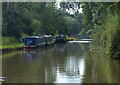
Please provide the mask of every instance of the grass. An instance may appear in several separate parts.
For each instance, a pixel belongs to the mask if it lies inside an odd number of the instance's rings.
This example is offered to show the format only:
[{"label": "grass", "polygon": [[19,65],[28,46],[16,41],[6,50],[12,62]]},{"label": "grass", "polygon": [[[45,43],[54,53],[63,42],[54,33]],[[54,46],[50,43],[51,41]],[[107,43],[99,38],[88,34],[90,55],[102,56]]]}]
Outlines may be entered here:
[{"label": "grass", "polygon": [[23,44],[21,43],[18,43],[9,45],[0,46],[0,49],[14,49],[23,47]]},{"label": "grass", "polygon": [[23,46],[22,42],[18,39],[16,39],[12,37],[2,37],[2,46],[0,46],[0,49],[15,49],[23,47]]},{"label": "grass", "polygon": [[70,40],[76,40],[78,38],[74,38],[67,37],[65,38],[69,41]]}]

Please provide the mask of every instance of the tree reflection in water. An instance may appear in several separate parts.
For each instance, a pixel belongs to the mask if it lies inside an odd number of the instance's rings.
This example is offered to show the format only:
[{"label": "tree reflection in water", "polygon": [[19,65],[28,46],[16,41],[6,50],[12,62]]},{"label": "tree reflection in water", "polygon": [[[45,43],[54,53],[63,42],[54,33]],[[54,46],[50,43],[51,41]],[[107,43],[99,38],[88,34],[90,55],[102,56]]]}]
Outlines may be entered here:
[{"label": "tree reflection in water", "polygon": [[3,54],[3,76],[6,77],[5,82],[6,83],[100,83],[98,82],[107,83],[111,83],[120,82],[119,78],[120,74],[119,69],[120,71],[120,61],[116,61],[111,59],[108,57],[103,53],[97,51],[95,52],[90,51],[91,44],[87,43],[81,43],[75,42],[69,43],[69,42],[65,44],[57,44],[53,47],[43,48],[38,49],[29,51],[22,51],[15,53],[11,53],[4,56]]}]

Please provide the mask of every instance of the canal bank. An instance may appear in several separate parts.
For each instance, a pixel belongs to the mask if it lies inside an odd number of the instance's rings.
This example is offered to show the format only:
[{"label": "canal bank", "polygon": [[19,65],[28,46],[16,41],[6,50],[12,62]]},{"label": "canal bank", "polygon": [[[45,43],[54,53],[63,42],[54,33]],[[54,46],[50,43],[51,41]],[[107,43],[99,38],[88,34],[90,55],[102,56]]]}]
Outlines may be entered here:
[{"label": "canal bank", "polygon": [[0,50],[4,51],[17,50],[21,50],[23,48],[23,44],[15,44],[17,45],[12,45],[0,46]]},{"label": "canal bank", "polygon": [[6,51],[9,50],[14,50],[21,49],[23,46],[22,41],[21,43],[20,39],[12,38],[14,37],[2,37],[2,42],[1,40],[2,43],[0,47],[0,50]]}]

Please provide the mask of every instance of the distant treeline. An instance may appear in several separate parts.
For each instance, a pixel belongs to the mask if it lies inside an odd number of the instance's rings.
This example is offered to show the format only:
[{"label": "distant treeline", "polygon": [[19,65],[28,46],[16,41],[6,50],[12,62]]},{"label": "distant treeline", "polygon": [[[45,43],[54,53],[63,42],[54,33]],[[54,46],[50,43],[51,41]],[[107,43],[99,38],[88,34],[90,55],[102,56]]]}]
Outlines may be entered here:
[{"label": "distant treeline", "polygon": [[28,2],[21,2],[23,3],[15,2],[4,2],[6,3],[2,3],[3,11],[2,10],[3,16],[3,31],[2,29],[3,36],[8,36],[18,38],[28,35],[48,34],[61,34],[59,33],[68,34],[78,34],[81,30],[83,27],[83,14],[77,13],[74,16],[69,14],[66,10],[66,9],[70,7],[66,7],[67,5],[67,3],[64,3],[64,2],[60,4],[61,6],[61,8],[58,8],[55,2],[43,2],[39,3],[33,2],[34,3]]}]

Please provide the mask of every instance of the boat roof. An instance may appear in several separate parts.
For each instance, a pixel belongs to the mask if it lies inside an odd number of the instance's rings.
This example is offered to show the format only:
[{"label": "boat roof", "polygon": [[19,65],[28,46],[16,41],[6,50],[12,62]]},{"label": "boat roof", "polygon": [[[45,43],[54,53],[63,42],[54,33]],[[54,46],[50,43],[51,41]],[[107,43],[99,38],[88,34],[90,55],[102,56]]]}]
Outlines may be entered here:
[{"label": "boat roof", "polygon": [[51,37],[51,35],[44,35],[40,36],[28,36],[24,38],[40,38],[47,37]]},{"label": "boat roof", "polygon": [[24,37],[27,38],[39,38],[39,36],[26,36],[28,37]]},{"label": "boat roof", "polygon": [[44,37],[51,37],[51,35],[44,35]]}]

